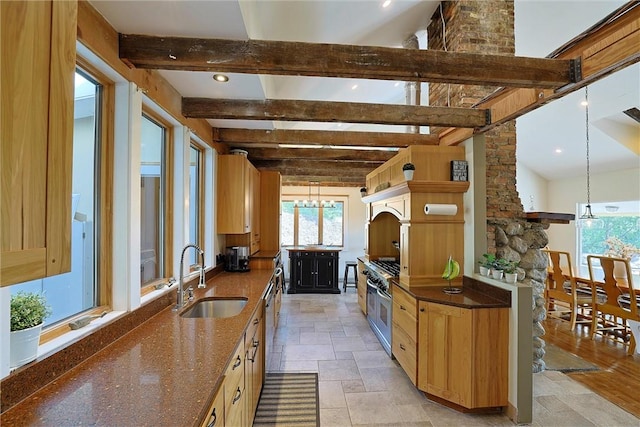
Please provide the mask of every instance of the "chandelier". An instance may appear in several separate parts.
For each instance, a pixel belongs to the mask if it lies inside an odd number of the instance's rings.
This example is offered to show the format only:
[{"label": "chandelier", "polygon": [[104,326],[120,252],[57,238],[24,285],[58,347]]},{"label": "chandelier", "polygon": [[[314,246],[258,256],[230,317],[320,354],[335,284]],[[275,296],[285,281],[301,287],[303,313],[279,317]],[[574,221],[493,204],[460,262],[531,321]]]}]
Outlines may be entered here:
[{"label": "chandelier", "polygon": [[[320,192],[320,183],[316,181],[310,181],[308,187],[308,198],[301,201],[299,200],[294,200],[294,206],[298,207],[311,208],[335,208],[335,201],[333,200],[328,201],[321,199]],[[317,193],[316,191],[312,198],[312,186],[317,186]]]},{"label": "chandelier", "polygon": [[587,195],[587,204],[584,213],[580,216],[580,220],[584,222],[587,226],[591,225],[592,221],[598,219],[592,212],[591,208],[590,199],[590,154],[589,147],[590,143],[589,136],[589,113],[588,90],[588,85],[585,88],[585,116],[586,126],[585,124],[586,132],[586,173]]}]

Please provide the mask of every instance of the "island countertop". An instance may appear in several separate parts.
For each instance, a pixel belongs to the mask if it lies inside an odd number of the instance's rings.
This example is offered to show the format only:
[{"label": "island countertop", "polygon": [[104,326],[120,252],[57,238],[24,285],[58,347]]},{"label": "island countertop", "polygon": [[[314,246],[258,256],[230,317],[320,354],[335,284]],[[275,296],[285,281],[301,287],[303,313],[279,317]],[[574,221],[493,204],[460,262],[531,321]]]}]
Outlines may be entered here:
[{"label": "island countertop", "polygon": [[195,289],[195,300],[205,297],[218,296],[239,296],[248,298],[247,304],[238,316],[227,318],[183,318],[169,306],[141,325],[132,330],[31,396],[2,414],[0,420],[2,426],[34,426],[41,425],[72,426],[89,425],[100,426],[159,425],[184,426],[197,425],[205,417],[209,401],[221,382],[226,367],[267,287],[272,270],[254,270],[246,273],[223,273],[209,280],[206,289]]}]

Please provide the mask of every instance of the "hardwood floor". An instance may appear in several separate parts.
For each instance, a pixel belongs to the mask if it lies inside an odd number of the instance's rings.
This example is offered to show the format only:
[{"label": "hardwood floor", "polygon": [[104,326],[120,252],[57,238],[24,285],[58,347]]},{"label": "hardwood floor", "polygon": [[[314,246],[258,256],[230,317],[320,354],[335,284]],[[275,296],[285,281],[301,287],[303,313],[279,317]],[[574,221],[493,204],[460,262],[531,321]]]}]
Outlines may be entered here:
[{"label": "hardwood floor", "polygon": [[600,367],[601,371],[594,371],[567,373],[566,375],[618,406],[640,418],[640,401],[638,397],[640,392],[640,355],[627,355],[627,347],[597,334],[594,340],[590,339],[588,325],[577,325],[575,331],[571,332],[569,328],[569,322],[564,320],[549,318],[543,322],[547,334],[543,338],[547,343],[551,343],[588,361]]}]

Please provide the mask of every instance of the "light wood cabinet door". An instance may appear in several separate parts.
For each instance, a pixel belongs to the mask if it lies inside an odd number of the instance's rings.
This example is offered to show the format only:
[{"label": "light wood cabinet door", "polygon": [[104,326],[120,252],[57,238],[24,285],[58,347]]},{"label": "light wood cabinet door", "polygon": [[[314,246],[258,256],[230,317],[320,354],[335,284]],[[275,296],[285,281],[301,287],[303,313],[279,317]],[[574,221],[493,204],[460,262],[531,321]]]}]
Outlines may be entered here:
[{"label": "light wood cabinet door", "polygon": [[74,83],[77,21],[77,3],[72,1],[7,2],[3,0],[0,4],[0,58],[2,62],[0,106],[1,113],[0,150],[2,187],[0,191],[0,239],[1,257],[0,284],[4,286],[71,271],[71,181],[73,134]]},{"label": "light wood cabinet door", "polygon": [[247,425],[252,425],[259,399],[264,379],[265,365],[265,348],[264,343],[265,333],[264,302],[262,302],[256,310],[253,317],[252,322],[246,332],[245,343],[246,358],[245,363],[246,395],[246,407]]},{"label": "light wood cabinet door", "polygon": [[260,193],[261,189],[260,185],[261,177],[261,173],[253,165],[249,164],[250,178],[250,185],[251,203],[250,207],[251,221],[251,237],[250,241],[251,255],[259,251],[261,247],[261,228],[260,224],[261,208],[261,204]]},{"label": "light wood cabinet door", "polygon": [[364,263],[358,259],[357,263],[358,273],[357,291],[358,299],[358,303],[363,314],[367,315],[367,284],[366,282],[367,278],[364,272],[366,269]]},{"label": "light wood cabinet door", "polygon": [[251,232],[251,206],[252,196],[250,192],[250,186],[251,174],[247,158],[241,155],[218,155],[217,178],[217,233],[224,234],[243,234]]},{"label": "light wood cabinet door", "polygon": [[440,304],[419,301],[419,320],[418,350],[420,355],[418,373],[418,388],[431,394],[470,409],[506,406],[508,402],[508,317],[509,313],[507,308],[490,308],[468,309]]},{"label": "light wood cabinet door", "polygon": [[392,337],[392,352],[414,385],[417,385],[417,365],[418,361],[417,346],[417,333],[418,327],[416,299],[396,285],[392,286],[393,298]]},{"label": "light wood cabinet door", "polygon": [[224,382],[218,390],[208,411],[208,415],[205,419],[201,425],[201,427],[221,427],[225,425],[224,418]]},{"label": "light wood cabinet door", "polygon": [[280,250],[280,228],[281,206],[281,176],[279,172],[273,171],[260,171],[260,250],[266,251]]},{"label": "light wood cabinet door", "polygon": [[245,385],[245,343],[243,338],[238,346],[230,363],[225,374],[224,387],[225,421],[225,426],[246,426],[246,399],[245,394],[246,390]]}]

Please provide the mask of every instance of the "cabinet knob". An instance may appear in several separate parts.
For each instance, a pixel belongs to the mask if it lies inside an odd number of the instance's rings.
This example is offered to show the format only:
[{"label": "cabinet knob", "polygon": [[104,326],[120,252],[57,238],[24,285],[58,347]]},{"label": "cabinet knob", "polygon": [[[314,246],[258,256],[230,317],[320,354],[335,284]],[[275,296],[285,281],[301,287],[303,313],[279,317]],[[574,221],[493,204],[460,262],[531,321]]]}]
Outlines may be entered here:
[{"label": "cabinet knob", "polygon": [[425,312],[425,308],[420,308],[420,312]]},{"label": "cabinet knob", "polygon": [[406,349],[404,345],[403,344],[399,344],[401,345],[399,346],[401,350],[405,351]]}]

